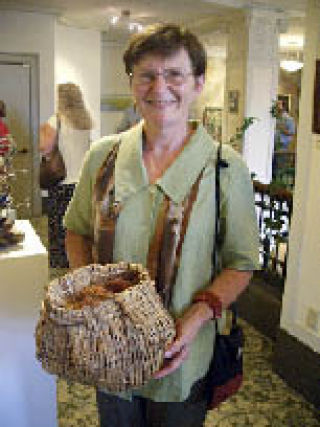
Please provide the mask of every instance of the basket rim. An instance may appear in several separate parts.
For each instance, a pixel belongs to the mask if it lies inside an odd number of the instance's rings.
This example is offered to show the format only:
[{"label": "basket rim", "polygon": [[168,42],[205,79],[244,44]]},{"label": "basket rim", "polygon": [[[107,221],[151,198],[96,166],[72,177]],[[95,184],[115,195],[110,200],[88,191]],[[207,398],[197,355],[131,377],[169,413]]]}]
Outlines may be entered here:
[{"label": "basket rim", "polygon": [[74,309],[66,308],[58,299],[63,300],[61,296],[57,297],[57,292],[65,293],[65,296],[73,295],[76,292],[67,292],[66,287],[74,286],[74,282],[81,278],[82,273],[87,274],[86,278],[90,282],[85,281],[79,284],[79,289],[75,290],[77,292],[87,286],[96,284],[90,280],[92,276],[96,277],[99,273],[106,278],[108,274],[115,275],[129,270],[134,271],[138,271],[140,275],[139,281],[134,287],[147,285],[155,287],[155,282],[151,279],[147,270],[140,264],[120,262],[116,263],[103,265],[99,264],[91,264],[77,269],[51,281],[49,285],[47,294],[43,302],[47,312],[52,313],[51,320],[58,318],[61,322],[64,317],[67,317],[66,324],[71,324],[70,317],[76,321],[80,322],[87,318],[88,313],[99,312],[110,305],[110,301],[117,302],[117,295],[124,295],[130,292],[132,287],[126,289],[118,294],[114,294],[114,298],[107,298],[94,306],[86,305],[79,309]]}]

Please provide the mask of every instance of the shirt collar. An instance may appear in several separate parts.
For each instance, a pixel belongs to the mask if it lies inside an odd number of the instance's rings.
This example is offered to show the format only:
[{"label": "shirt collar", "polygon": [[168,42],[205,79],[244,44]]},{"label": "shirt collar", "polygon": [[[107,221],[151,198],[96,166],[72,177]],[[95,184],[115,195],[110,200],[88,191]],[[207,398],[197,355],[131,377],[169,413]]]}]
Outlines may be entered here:
[{"label": "shirt collar", "polygon": [[173,163],[166,171],[163,176],[159,179],[158,184],[169,197],[176,203],[182,202],[189,192],[192,186],[209,160],[215,156],[214,144],[212,139],[201,124],[198,124],[196,129],[180,154]]},{"label": "shirt collar", "polygon": [[[180,154],[162,176],[156,183],[175,203],[180,203],[190,191],[191,187],[210,158],[215,157],[215,152],[213,140],[207,133],[203,126],[199,124]],[[115,179],[116,183],[115,196],[117,201],[122,202],[129,197],[143,188],[149,186],[146,170],[143,163],[142,154],[142,141],[143,121],[142,121],[126,132],[122,133],[120,146],[115,169]]]},{"label": "shirt collar", "polygon": [[143,120],[127,131],[123,132],[121,135],[121,140],[115,168],[115,180],[116,184],[115,191],[115,200],[121,202],[123,201],[144,187],[148,185],[148,179],[145,168],[143,164],[142,153],[142,140]]}]

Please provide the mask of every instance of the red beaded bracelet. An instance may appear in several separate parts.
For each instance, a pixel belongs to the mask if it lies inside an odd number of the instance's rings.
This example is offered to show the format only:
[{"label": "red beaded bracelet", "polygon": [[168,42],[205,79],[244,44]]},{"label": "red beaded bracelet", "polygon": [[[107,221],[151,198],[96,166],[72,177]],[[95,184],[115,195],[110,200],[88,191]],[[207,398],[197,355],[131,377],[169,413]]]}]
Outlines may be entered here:
[{"label": "red beaded bracelet", "polygon": [[222,305],[221,301],[218,296],[217,296],[211,292],[207,291],[201,291],[194,296],[193,301],[194,302],[204,302],[209,306],[213,313],[213,319],[220,318],[221,318],[222,312]]}]

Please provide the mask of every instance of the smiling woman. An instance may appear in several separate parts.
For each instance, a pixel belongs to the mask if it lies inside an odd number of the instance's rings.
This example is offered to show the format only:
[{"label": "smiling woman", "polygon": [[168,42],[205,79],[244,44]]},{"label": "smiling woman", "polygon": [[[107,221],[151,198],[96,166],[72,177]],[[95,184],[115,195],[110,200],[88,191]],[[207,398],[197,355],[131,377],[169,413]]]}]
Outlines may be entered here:
[{"label": "smiling woman", "polygon": [[[164,59],[162,56],[150,54],[141,59],[137,64],[133,66],[133,72],[131,75],[131,86],[138,110],[145,120],[146,137],[150,132],[170,133],[174,130],[174,140],[170,134],[170,148],[168,151],[163,144],[161,148],[157,142],[157,149],[152,151],[158,163],[164,154],[168,154],[185,142],[185,137],[187,133],[187,125],[190,105],[201,91],[203,87],[204,79],[203,75],[199,76],[195,76],[192,69],[192,64],[189,56],[184,48],[180,48],[177,52]],[[155,148],[153,139],[147,138],[146,145]],[[152,180],[153,181],[158,178],[157,173]]]},{"label": "smiling woman", "polygon": [[[181,151],[193,132],[188,123],[189,109],[191,104],[202,91],[204,83],[204,75],[206,64],[206,54],[203,47],[192,33],[182,30],[183,34],[181,38],[176,34],[174,26],[166,26],[166,33],[160,30],[158,35],[150,37],[140,34],[134,35],[124,55],[126,70],[130,78],[131,86],[137,109],[145,120],[144,131],[145,136],[143,157],[150,183],[154,183],[172,163]],[[148,34],[148,29],[144,34]]]},{"label": "smiling woman", "polygon": [[65,217],[67,232],[67,250],[71,267],[76,268],[93,262],[103,264],[121,261],[139,263],[147,268],[164,305],[175,319],[176,338],[167,350],[161,369],[142,387],[116,395],[100,388],[96,392],[101,426],[146,426],[183,427],[202,426],[207,410],[207,376],[213,353],[215,331],[213,319],[217,314],[207,302],[195,300],[195,294],[203,289],[212,294],[219,307],[226,308],[248,284],[252,270],[258,267],[258,238],[251,180],[247,169],[239,156],[231,148],[224,148],[222,154],[229,166],[221,175],[221,187],[229,193],[222,196],[225,230],[221,255],[222,272],[212,272],[212,251],[215,234],[214,220],[216,212],[214,198],[217,145],[200,124],[196,126],[188,121],[190,106],[202,91],[206,66],[206,53],[201,43],[190,31],[173,24],[160,24],[146,28],[132,37],[124,54],[124,62],[135,104],[143,120],[128,131],[102,139],[93,145],[84,162],[80,180]]}]

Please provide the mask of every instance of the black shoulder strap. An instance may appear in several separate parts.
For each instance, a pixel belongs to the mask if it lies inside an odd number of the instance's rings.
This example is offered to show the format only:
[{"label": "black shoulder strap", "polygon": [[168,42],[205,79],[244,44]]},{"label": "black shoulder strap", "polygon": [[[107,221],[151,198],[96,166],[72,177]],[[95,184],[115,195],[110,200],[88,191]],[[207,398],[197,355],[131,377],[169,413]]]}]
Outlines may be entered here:
[{"label": "black shoulder strap", "polygon": [[59,133],[61,126],[61,118],[59,114],[56,115],[57,123],[57,130]]},{"label": "black shoulder strap", "polygon": [[[216,190],[215,195],[216,209],[215,232],[215,239],[213,251],[213,269],[214,273],[219,272],[219,252],[222,246],[223,241],[223,237],[221,231],[221,197],[220,174],[221,168],[227,168],[229,165],[227,161],[222,158],[222,144],[220,141],[217,151],[216,165],[215,176],[215,184]],[[236,326],[237,322],[237,309],[235,301],[229,308],[232,313],[232,327]]]},{"label": "black shoulder strap", "polygon": [[57,124],[56,130],[55,147],[58,148],[59,148],[59,138],[61,127],[61,119],[59,114],[56,114],[56,126]]},{"label": "black shoulder strap", "polygon": [[215,174],[215,189],[216,187],[215,196],[216,211],[215,224],[215,239],[213,251],[213,271],[215,272],[219,271],[219,252],[221,248],[223,238],[221,232],[221,195],[220,176],[220,172],[221,168],[226,168],[230,165],[222,158],[222,144],[220,141],[217,151],[216,165]]}]

